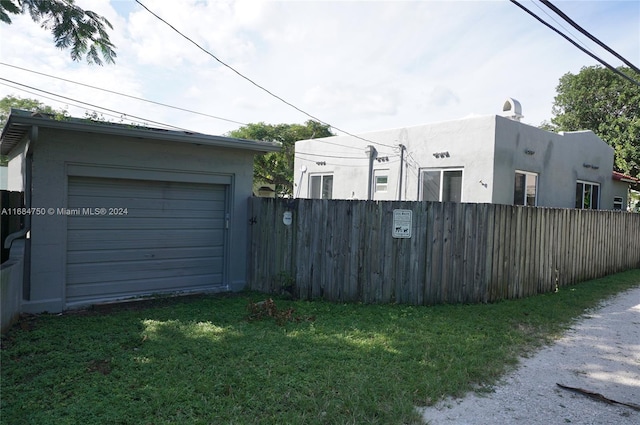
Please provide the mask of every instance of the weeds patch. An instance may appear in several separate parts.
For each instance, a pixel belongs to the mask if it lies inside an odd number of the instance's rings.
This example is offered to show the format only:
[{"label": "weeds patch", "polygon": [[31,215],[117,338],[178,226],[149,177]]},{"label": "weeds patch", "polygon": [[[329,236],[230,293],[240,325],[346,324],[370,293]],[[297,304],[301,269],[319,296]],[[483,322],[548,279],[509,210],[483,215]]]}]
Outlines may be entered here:
[{"label": "weeds patch", "polygon": [[288,322],[314,321],[316,317],[312,316],[303,317],[294,315],[295,310],[291,307],[284,309],[279,309],[273,299],[271,298],[258,302],[249,302],[247,306],[248,313],[247,318],[248,322],[269,319],[274,319],[277,324],[281,326]]}]

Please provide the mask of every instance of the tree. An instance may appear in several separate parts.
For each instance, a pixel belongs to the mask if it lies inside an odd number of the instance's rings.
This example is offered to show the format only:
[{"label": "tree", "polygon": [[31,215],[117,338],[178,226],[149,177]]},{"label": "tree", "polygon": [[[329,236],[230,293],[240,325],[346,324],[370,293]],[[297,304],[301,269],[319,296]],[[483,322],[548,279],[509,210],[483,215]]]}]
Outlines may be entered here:
[{"label": "tree", "polygon": [[34,22],[40,23],[42,28],[51,30],[56,47],[63,49],[70,48],[72,60],[79,61],[84,55],[88,63],[102,65],[104,61],[113,64],[116,56],[115,47],[111,42],[105,27],[113,29],[111,23],[105,18],[91,11],[86,11],[75,5],[73,0],[0,0],[0,20],[8,25],[12,23],[9,14],[18,15],[28,12]]},{"label": "tree", "polygon": [[[66,116],[68,111],[61,109],[57,110],[34,99],[22,98],[9,95],[1,99],[0,100],[0,132],[4,127],[10,114],[11,108],[15,108],[34,112],[38,112],[50,114],[57,116]],[[6,157],[0,154],[0,166],[5,166],[7,161]]]},{"label": "tree", "polygon": [[272,141],[282,142],[282,151],[274,152],[256,156],[254,162],[254,181],[258,183],[276,184],[276,193],[287,195],[291,195],[293,191],[295,141],[316,138],[333,136],[329,126],[309,119],[304,125],[298,124],[280,124],[276,125],[266,124],[262,122],[249,124],[238,129],[230,132],[230,136],[249,140]]},{"label": "tree", "polygon": [[1,99],[0,100],[0,131],[4,126],[9,116],[11,109],[13,108],[25,110],[33,112],[37,112],[49,114],[56,116],[67,116],[67,111],[63,109],[55,109],[50,106],[44,104],[35,99],[15,97],[17,96],[8,95]]},{"label": "tree", "polygon": [[[556,96],[554,100],[552,126],[557,131],[591,130],[615,149],[614,169],[623,173],[635,177],[640,177],[640,87],[608,70],[599,66],[582,67],[578,74],[567,73],[560,78]],[[617,69],[636,80],[640,80],[640,75],[625,66]]]}]

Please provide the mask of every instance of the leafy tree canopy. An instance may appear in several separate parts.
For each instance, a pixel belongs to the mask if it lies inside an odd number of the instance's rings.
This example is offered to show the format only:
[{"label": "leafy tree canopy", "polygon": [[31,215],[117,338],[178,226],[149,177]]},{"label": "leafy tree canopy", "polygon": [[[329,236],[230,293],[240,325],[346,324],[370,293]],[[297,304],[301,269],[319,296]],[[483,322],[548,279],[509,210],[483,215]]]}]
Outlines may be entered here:
[{"label": "leafy tree canopy", "polygon": [[[9,95],[1,99],[0,100],[0,132],[3,129],[7,121],[12,108],[20,109],[34,112],[38,112],[50,114],[57,116],[66,116],[67,114],[66,110],[60,109],[56,110],[50,106],[44,104],[34,99],[22,98]],[[7,158],[0,154],[0,166],[5,166],[7,162]]]},{"label": "leafy tree canopy", "polygon": [[73,0],[0,0],[0,21],[11,25],[10,14],[16,15],[23,14],[28,12],[34,22],[40,23],[41,27],[52,31],[56,47],[63,49],[69,48],[72,60],[76,61],[81,60],[84,55],[88,63],[102,65],[104,61],[113,64],[116,56],[115,47],[111,42],[106,27],[113,29],[111,23],[105,18],[91,11],[86,11],[75,5]]},{"label": "leafy tree canopy", "polygon": [[281,152],[274,152],[256,156],[254,162],[254,182],[276,184],[276,192],[288,195],[293,194],[294,157],[296,141],[314,138],[333,136],[329,126],[309,119],[304,125],[298,124],[280,124],[276,125],[266,124],[262,122],[249,124],[229,133],[231,137],[253,140],[282,142],[282,148]]},{"label": "leafy tree canopy", "polygon": [[[560,78],[553,108],[552,128],[557,131],[591,130],[615,149],[615,169],[633,177],[640,177],[640,87],[624,79],[607,69],[599,66],[582,67],[578,74],[567,73]],[[640,75],[629,68],[620,67],[617,69],[636,80],[640,80]]]},{"label": "leafy tree canopy", "polygon": [[67,111],[63,109],[55,109],[50,106],[44,104],[35,99],[23,98],[8,95],[1,99],[0,100],[0,131],[4,126],[8,118],[12,108],[25,110],[33,112],[39,112],[59,116],[67,116]]}]

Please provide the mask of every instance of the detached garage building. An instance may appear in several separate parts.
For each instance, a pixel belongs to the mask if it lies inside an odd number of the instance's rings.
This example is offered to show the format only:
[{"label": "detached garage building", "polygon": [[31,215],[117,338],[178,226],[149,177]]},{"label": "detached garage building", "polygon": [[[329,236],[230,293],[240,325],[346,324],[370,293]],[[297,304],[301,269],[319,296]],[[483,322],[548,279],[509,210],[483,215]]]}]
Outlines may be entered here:
[{"label": "detached garage building", "polygon": [[72,119],[58,120],[24,111],[13,110],[3,131],[0,142],[0,152],[9,157],[7,186],[9,190],[24,192],[25,203],[31,214],[25,217],[25,228],[2,241],[5,246],[25,238],[22,311],[34,313],[46,311],[54,312],[99,302],[159,293],[242,290],[245,286],[247,269],[247,198],[252,195],[253,155],[280,150],[280,144],[244,140],[224,137]]}]

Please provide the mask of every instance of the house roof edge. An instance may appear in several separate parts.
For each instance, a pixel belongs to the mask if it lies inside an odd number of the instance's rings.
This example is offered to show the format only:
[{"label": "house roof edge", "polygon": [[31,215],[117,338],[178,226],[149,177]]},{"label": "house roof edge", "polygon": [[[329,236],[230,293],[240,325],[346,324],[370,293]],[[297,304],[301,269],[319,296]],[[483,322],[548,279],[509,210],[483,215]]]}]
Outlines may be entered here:
[{"label": "house roof edge", "polygon": [[188,143],[226,148],[240,149],[266,153],[281,150],[281,144],[276,142],[257,141],[184,131],[169,130],[157,128],[132,126],[123,124],[98,122],[76,118],[55,119],[47,115],[16,109],[12,109],[6,124],[0,135],[0,153],[6,156],[20,141],[32,126],[80,132],[100,133],[126,137],[174,142]]}]

